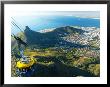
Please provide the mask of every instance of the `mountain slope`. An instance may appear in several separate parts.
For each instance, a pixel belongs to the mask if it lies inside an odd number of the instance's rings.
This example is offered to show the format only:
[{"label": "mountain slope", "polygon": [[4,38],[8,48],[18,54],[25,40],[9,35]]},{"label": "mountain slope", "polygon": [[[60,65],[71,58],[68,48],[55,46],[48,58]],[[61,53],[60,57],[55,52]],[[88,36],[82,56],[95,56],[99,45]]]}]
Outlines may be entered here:
[{"label": "mountain slope", "polygon": [[70,42],[68,42],[62,38],[71,34],[77,34],[75,33],[81,34],[85,32],[84,30],[78,29],[75,28],[70,26],[65,26],[67,27],[63,27],[57,28],[50,32],[42,33],[33,31],[29,28],[26,28],[24,32],[25,35],[27,40],[26,40],[29,45],[33,45],[48,46],[63,45],[68,45],[73,46],[74,44]]},{"label": "mountain slope", "polygon": [[[77,28],[70,26],[66,26],[64,27],[60,27],[48,32],[44,32],[42,33],[31,30],[29,27],[26,27],[25,32],[24,30],[24,35],[22,35],[22,39],[26,41],[26,43],[30,46],[34,46],[32,45],[39,47],[52,47],[59,46],[74,47],[84,47],[93,46],[99,48],[100,43],[99,45],[100,40],[99,37],[100,33],[99,29],[91,28],[90,29],[86,28]],[[20,35],[18,34],[17,36],[20,36],[21,34]]]}]

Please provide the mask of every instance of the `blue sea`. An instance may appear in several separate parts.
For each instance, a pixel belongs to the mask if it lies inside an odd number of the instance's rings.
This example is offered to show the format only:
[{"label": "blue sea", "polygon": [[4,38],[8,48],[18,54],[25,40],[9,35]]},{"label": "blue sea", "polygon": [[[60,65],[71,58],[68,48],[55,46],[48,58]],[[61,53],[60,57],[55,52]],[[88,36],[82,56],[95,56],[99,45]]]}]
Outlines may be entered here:
[{"label": "blue sea", "polygon": [[[16,17],[12,17],[14,18],[16,23],[20,28],[25,29],[25,26],[29,26],[32,30],[37,31],[45,29],[49,29],[54,28],[65,26],[73,26],[88,27],[95,27],[99,28],[100,26],[100,19],[90,18],[83,18],[71,16],[18,16]],[[13,26],[12,27],[12,33],[20,32],[19,31],[19,29],[17,27]]]}]

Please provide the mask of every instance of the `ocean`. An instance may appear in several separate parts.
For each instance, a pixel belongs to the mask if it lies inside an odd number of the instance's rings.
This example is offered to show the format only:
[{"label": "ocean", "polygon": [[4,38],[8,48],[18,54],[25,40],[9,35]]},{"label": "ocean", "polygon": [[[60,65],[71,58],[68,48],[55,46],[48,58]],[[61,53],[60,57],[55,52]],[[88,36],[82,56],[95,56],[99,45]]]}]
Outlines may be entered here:
[{"label": "ocean", "polygon": [[[26,16],[22,16],[12,17],[15,19],[15,23],[23,30],[25,29],[25,26],[29,26],[30,28],[31,29],[35,31],[39,31],[44,29],[48,29],[60,27],[65,26],[72,26],[87,27],[95,27],[100,28],[100,19],[92,18],[83,18],[71,16],[60,16],[56,15],[58,16],[54,16],[50,15],[52,16],[28,16],[30,17]],[[12,33],[16,33],[20,31],[18,28],[12,25]]]}]

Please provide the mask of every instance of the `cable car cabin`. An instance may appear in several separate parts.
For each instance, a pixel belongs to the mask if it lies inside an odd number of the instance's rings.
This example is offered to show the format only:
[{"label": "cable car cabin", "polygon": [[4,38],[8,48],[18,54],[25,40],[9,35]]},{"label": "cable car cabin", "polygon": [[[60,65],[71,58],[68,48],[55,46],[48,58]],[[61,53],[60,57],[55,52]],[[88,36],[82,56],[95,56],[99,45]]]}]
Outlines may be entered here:
[{"label": "cable car cabin", "polygon": [[33,58],[28,57],[24,59],[22,58],[17,62],[16,67],[20,69],[27,69],[31,67],[31,66],[35,64],[35,62],[36,62],[34,58]]}]

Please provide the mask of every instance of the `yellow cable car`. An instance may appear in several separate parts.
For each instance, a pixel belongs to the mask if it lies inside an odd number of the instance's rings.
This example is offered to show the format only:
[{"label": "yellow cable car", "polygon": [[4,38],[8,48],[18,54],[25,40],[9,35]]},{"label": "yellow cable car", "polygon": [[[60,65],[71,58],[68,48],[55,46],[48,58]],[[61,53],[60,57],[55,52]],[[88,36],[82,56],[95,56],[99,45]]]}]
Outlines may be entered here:
[{"label": "yellow cable car", "polygon": [[17,62],[16,67],[20,69],[24,69],[29,68],[36,62],[34,58],[28,58],[25,60],[29,62],[25,62],[21,59],[24,59],[22,58]]}]

